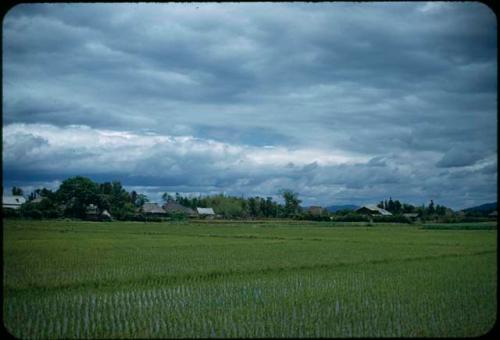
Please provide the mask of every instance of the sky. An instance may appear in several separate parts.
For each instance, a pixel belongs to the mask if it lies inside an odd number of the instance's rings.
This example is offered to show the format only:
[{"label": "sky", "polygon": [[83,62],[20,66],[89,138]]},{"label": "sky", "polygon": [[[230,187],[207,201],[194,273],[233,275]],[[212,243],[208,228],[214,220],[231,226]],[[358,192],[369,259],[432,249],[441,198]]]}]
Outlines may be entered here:
[{"label": "sky", "polygon": [[239,196],[278,197],[282,189],[294,190],[305,205],[371,204],[390,198],[419,205],[433,201],[456,210],[497,200],[497,56],[496,15],[480,2],[307,3],[20,4],[11,9],[3,18],[3,105],[2,152],[4,192],[15,184],[28,193],[41,186],[56,189],[64,179],[80,174],[99,182],[118,180],[129,190],[136,190],[159,202],[163,192],[191,195],[222,193]]}]

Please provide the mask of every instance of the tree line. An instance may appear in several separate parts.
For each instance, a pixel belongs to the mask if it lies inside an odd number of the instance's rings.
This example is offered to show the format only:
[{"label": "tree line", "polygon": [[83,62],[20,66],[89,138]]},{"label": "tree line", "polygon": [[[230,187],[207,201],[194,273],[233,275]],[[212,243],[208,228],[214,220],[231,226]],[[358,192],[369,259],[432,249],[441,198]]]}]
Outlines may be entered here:
[{"label": "tree line", "polygon": [[[37,189],[28,195],[28,201],[18,210],[4,209],[4,217],[15,216],[35,218],[56,218],[60,217],[83,218],[87,216],[89,206],[94,205],[99,212],[107,211],[117,220],[140,220],[143,215],[142,206],[150,200],[146,195],[134,191],[128,192],[119,181],[97,183],[86,177],[76,176],[64,180],[56,191],[45,188]],[[301,211],[298,195],[290,190],[284,190],[280,193],[284,199],[284,204],[279,204],[270,197],[249,197],[249,198],[229,196],[221,194],[204,196],[200,195],[191,197],[183,196],[178,193],[174,195],[165,192],[162,197],[165,202],[174,201],[184,206],[194,209],[198,207],[211,207],[219,215],[225,218],[292,218]],[[23,195],[22,188],[12,187],[12,195]]]},{"label": "tree line", "polygon": [[[8,209],[3,209],[4,217],[15,216],[33,218],[58,218],[63,217],[84,219],[87,215],[89,206],[94,206],[99,212],[108,211],[114,219],[123,220],[148,220],[142,210],[142,206],[150,200],[146,195],[134,191],[128,192],[119,181],[98,183],[86,177],[76,176],[64,180],[56,191],[45,188],[36,189],[27,196],[27,201],[18,210]],[[223,218],[239,219],[278,218],[291,218],[300,220],[337,221],[370,221],[370,218],[351,210],[329,212],[324,209],[314,212],[300,206],[302,202],[296,192],[284,189],[279,192],[283,203],[275,202],[272,197],[239,197],[221,194],[209,195],[187,196],[176,193],[165,192],[162,196],[164,202],[173,201],[186,207],[194,209],[198,207],[206,208],[211,207],[217,215]],[[447,207],[437,204],[432,201],[427,205],[416,206],[391,198],[378,202],[379,207],[391,212],[394,216],[381,216],[374,219],[387,222],[409,222],[408,218],[402,214],[412,213],[417,214],[421,220],[434,220],[446,222],[460,222],[485,217],[474,215],[470,213],[457,213]],[[12,195],[24,195],[22,188],[12,187]],[[183,218],[188,216],[179,216]]]},{"label": "tree line", "polygon": [[436,204],[435,206],[433,200],[431,200],[428,206],[423,205],[419,206],[415,206],[406,203],[402,203],[398,200],[392,200],[392,196],[388,200],[380,201],[377,205],[378,207],[386,210],[396,215],[398,214],[413,213],[418,213],[419,216],[430,216],[434,215],[441,216],[449,215],[453,214],[453,210],[442,205]]}]

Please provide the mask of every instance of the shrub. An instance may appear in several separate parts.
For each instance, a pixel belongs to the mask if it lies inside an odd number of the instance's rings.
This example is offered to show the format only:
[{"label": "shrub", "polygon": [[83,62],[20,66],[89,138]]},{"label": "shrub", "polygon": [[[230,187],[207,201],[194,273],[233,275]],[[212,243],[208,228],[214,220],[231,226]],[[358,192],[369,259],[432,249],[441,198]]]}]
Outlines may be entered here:
[{"label": "shrub", "polygon": [[5,218],[13,218],[20,217],[20,213],[18,210],[14,209],[7,208],[3,208],[2,210],[4,219]]}]

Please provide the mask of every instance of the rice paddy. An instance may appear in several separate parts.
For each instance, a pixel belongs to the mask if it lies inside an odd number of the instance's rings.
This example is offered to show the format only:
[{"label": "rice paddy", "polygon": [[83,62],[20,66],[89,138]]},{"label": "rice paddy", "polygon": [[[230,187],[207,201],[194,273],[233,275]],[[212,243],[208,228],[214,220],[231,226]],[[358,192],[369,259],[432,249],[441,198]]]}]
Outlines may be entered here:
[{"label": "rice paddy", "polygon": [[4,220],[3,241],[4,274],[3,303],[4,326],[15,336],[22,338],[157,338],[260,337],[445,337],[477,336],[487,333],[496,322],[497,270],[497,230],[443,230],[404,225],[335,225],[328,223],[274,221],[258,223],[224,222],[150,223]]}]

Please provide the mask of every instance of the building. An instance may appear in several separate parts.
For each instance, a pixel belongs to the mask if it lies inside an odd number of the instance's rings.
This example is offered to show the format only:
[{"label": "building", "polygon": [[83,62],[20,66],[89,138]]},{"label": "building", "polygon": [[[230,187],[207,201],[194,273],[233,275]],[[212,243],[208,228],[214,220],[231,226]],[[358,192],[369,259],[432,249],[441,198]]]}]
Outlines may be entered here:
[{"label": "building", "polygon": [[417,218],[419,214],[417,213],[403,213],[403,216],[409,218]]},{"label": "building", "polygon": [[168,214],[173,214],[177,213],[184,214],[190,216],[195,216],[196,212],[192,209],[188,207],[186,207],[178,203],[173,201],[169,201],[162,206],[163,210]]},{"label": "building", "polygon": [[22,196],[3,196],[2,203],[3,208],[15,209],[19,209],[23,203],[24,204],[27,200]]},{"label": "building", "polygon": [[495,217],[496,219],[497,215],[498,215],[496,210],[487,215],[490,217]]},{"label": "building", "polygon": [[308,213],[314,216],[320,216],[324,214],[325,212],[325,211],[322,207],[318,206],[309,206],[307,210]]},{"label": "building", "polygon": [[147,214],[165,214],[165,210],[160,206],[156,203],[151,203],[147,202],[149,203],[144,203],[142,207],[142,211]]},{"label": "building", "polygon": [[411,221],[416,221],[418,219],[419,215],[418,213],[403,213],[403,217],[404,217]]},{"label": "building", "polygon": [[102,220],[112,220],[112,217],[110,213],[106,210],[105,210],[99,215],[99,219]]},{"label": "building", "polygon": [[392,213],[375,205],[365,205],[355,211],[358,213],[374,216],[392,216]]},{"label": "building", "polygon": [[99,214],[98,215],[98,210],[97,206],[93,204],[89,204],[86,208],[85,215],[85,219],[94,221],[99,219],[98,218]]},{"label": "building", "polygon": [[197,207],[196,209],[199,216],[202,217],[206,217],[211,218],[215,217],[215,213],[212,208],[203,208]]}]

